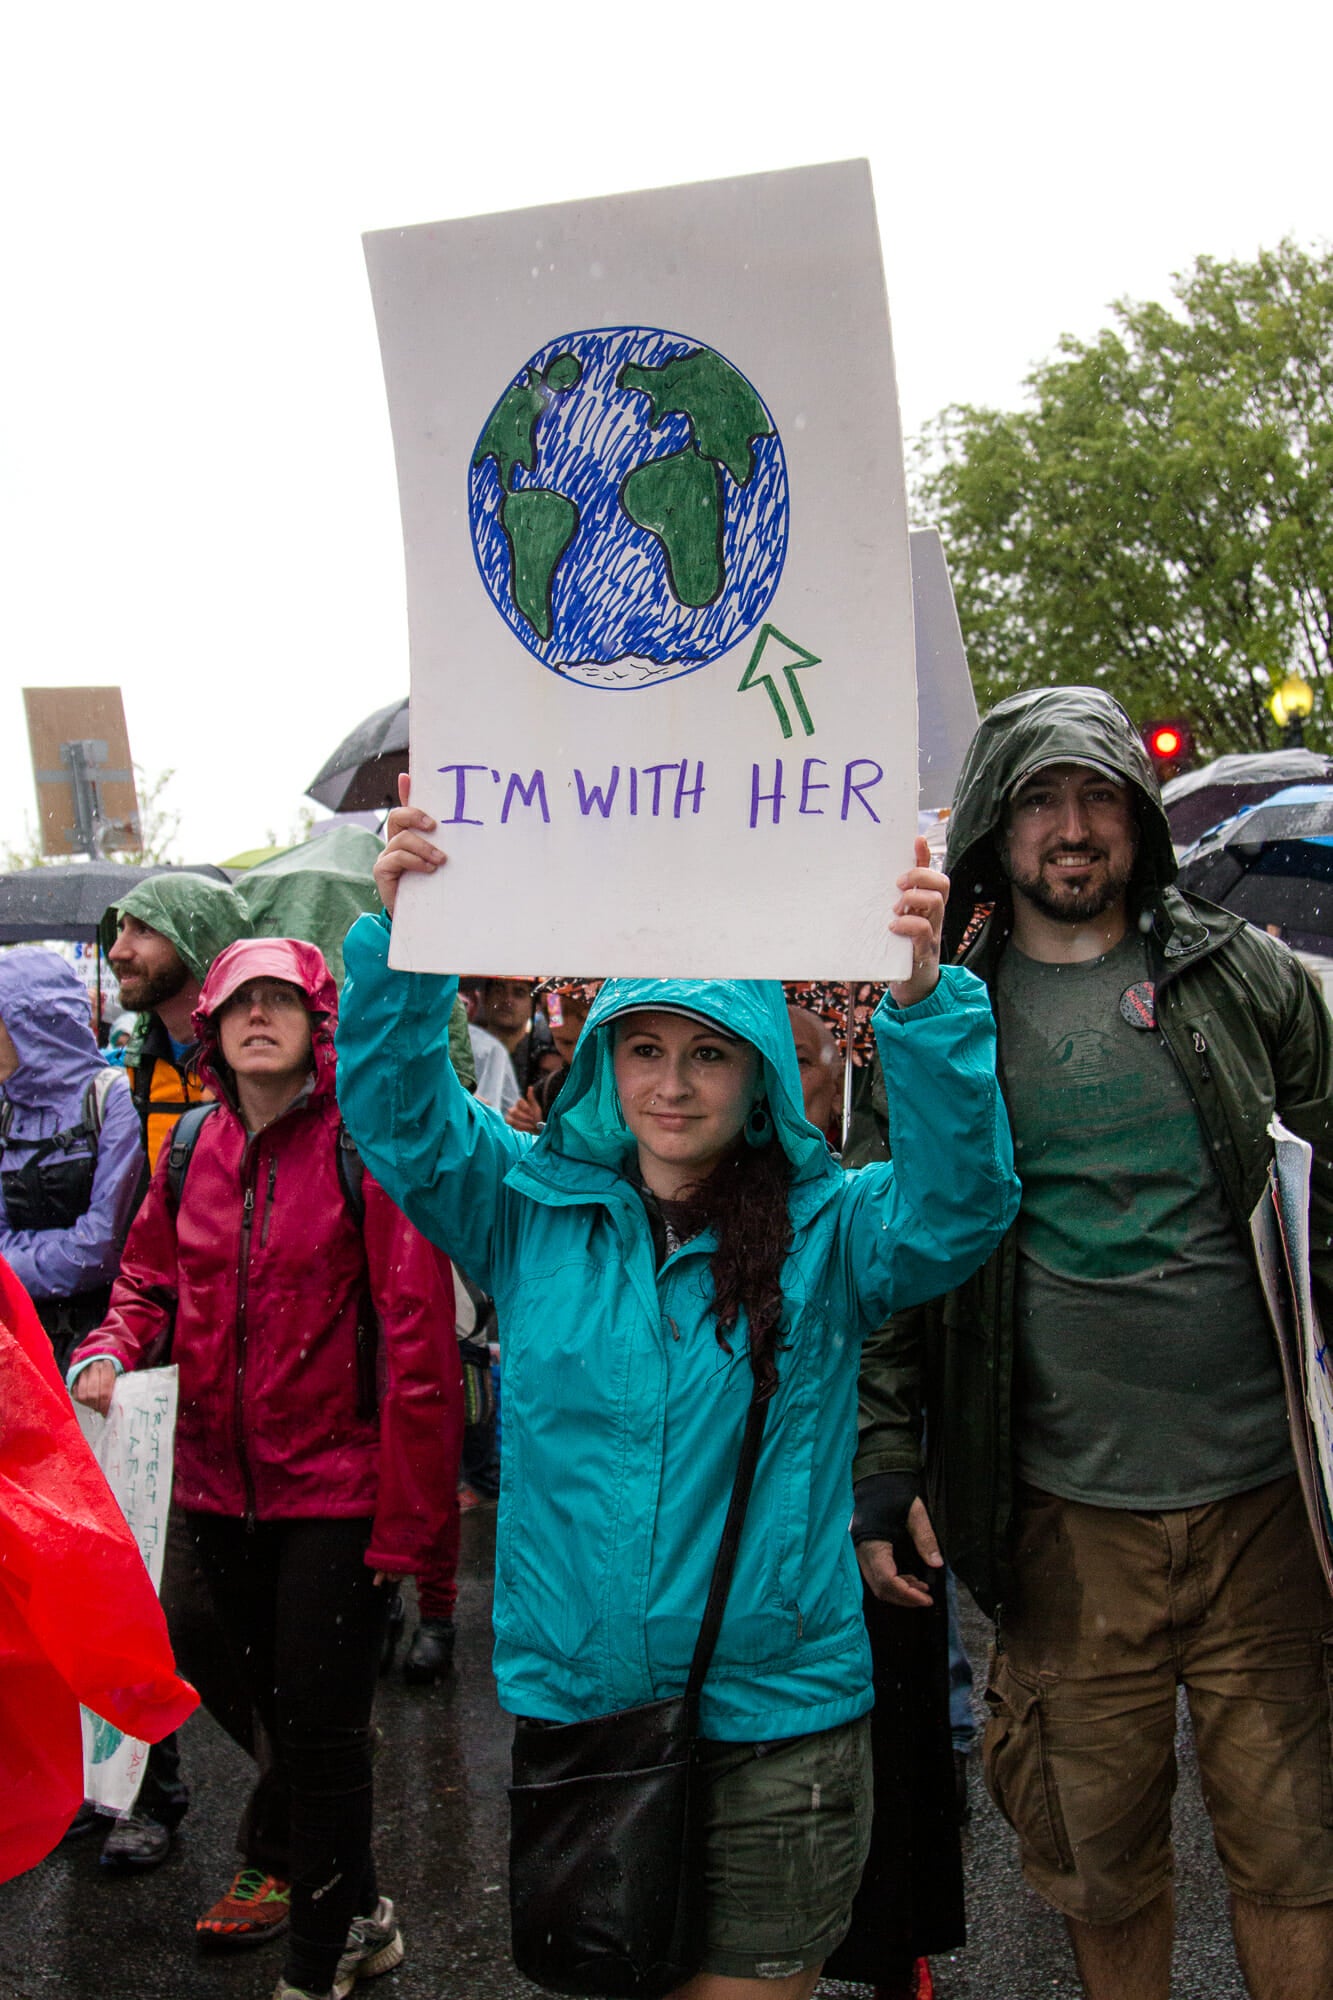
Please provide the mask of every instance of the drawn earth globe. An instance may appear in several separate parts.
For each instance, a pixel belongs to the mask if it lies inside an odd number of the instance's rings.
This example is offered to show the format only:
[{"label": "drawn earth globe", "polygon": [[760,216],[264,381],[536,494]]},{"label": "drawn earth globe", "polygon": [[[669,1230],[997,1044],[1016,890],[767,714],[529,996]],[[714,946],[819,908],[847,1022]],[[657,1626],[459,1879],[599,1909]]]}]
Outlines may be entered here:
[{"label": "drawn earth globe", "polygon": [[696,671],[743,641],[762,619],[776,591],[787,549],[789,514],[786,462],[775,422],[752,383],[717,351],[684,335],[640,327],[570,332],[545,344],[513,376],[482,427],[469,469],[469,513],[475,558],[491,602],[512,633],[546,669],[594,688],[629,690]]}]

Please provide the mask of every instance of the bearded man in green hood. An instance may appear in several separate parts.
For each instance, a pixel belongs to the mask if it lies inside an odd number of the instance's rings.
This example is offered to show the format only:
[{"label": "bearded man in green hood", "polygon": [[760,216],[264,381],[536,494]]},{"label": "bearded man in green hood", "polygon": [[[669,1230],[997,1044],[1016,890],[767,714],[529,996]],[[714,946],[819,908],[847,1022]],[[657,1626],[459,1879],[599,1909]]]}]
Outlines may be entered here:
[{"label": "bearded man in green hood", "polygon": [[122,1005],[143,1015],[143,1027],[132,1039],[126,1062],[143,1129],[150,1173],[174,1123],[189,1105],[205,1094],[193,1067],[194,1032],[191,1020],[212,962],[229,944],[254,934],[247,908],[229,884],[189,871],[173,871],[142,880],[104,919],[109,961],[119,982]]},{"label": "bearded man in green hood", "polygon": [[[1249,1219],[1268,1186],[1273,1114],[1314,1146],[1310,1225],[1313,1296],[1325,1325],[1333,1324],[1333,1041],[1324,1001],[1293,953],[1237,917],[1174,888],[1175,859],[1154,773],[1130,717],[1100,689],[1048,687],[1005,700],[981,723],[958,784],[946,865],[955,887],[942,942],[988,985],[1023,1197],[1017,1222],[981,1271],[951,1295],[894,1317],[871,1345],[864,1370],[855,1529],[863,1570],[879,1591],[909,1605],[922,1594],[895,1566],[890,1539],[906,1529],[928,1560],[939,1561],[934,1535],[997,1627],[984,1755],[990,1792],[1019,1835],[1025,1877],[1066,1918],[1085,1992],[1094,2000],[1167,2000],[1173,1934],[1171,1826],[1177,1687],[1188,1692],[1206,1803],[1229,1888],[1237,1956],[1254,2000],[1319,2000],[1333,1991],[1333,1797],[1329,1697],[1333,1615],[1299,1493],[1277,1348],[1251,1245]],[[884,1141],[861,1130],[847,1157],[868,1160]],[[917,1480],[921,1407],[928,1413],[925,1493]]]}]

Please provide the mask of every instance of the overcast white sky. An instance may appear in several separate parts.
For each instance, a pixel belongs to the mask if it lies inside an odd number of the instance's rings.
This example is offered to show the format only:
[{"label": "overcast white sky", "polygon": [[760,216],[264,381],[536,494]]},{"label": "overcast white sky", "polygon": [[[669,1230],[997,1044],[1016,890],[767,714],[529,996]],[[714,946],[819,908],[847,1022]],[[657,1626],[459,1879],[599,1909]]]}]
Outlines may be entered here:
[{"label": "overcast white sky", "polygon": [[290,830],[316,768],[361,716],[408,689],[401,547],[392,456],[361,230],[865,154],[874,171],[907,432],[952,400],[1017,404],[1024,374],[1066,331],[1092,335],[1116,296],[1167,296],[1171,273],[1203,253],[1243,257],[1289,233],[1310,244],[1329,237],[1333,163],[1324,103],[1333,45],[1330,11],[1303,0],[1078,8],[1045,0],[786,7],[705,0],[483,5],[69,4],[55,0],[8,15],[0,90],[0,171],[6,304],[1,319],[0,841],[20,839],[33,810],[21,686],[120,683],[135,757],[151,774],[173,766],[185,859],[213,859]]}]

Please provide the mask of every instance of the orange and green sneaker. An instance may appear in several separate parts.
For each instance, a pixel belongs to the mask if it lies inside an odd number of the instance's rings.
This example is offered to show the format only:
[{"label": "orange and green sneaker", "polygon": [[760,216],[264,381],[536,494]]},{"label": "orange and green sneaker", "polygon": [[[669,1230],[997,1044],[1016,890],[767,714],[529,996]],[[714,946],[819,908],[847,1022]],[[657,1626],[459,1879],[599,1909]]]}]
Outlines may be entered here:
[{"label": "orange and green sneaker", "polygon": [[205,1946],[230,1947],[261,1943],[279,1934],[286,1925],[290,1914],[290,1884],[256,1868],[246,1867],[238,1871],[228,1891],[196,1921],[196,1935]]}]

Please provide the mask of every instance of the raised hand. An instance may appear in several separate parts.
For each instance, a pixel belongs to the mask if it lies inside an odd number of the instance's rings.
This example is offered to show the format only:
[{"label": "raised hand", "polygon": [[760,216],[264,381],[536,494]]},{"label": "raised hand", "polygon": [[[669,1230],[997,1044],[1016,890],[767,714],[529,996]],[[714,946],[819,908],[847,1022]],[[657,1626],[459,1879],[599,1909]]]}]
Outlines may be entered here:
[{"label": "raised hand", "polygon": [[399,806],[390,812],[386,827],[387,843],[376,862],[373,871],[377,887],[386,912],[392,917],[400,880],[404,874],[417,873],[432,874],[447,861],[447,855],[425,837],[436,828],[436,821],[422,810],[409,806],[410,774],[404,773],[398,777]]},{"label": "raised hand", "polygon": [[890,930],[911,940],[913,948],[913,968],[909,979],[889,982],[890,991],[897,1005],[904,1008],[928,997],[938,982],[942,923],[950,886],[948,876],[931,866],[929,845],[920,835],[915,840],[915,866],[899,877],[896,884],[900,892]]}]

